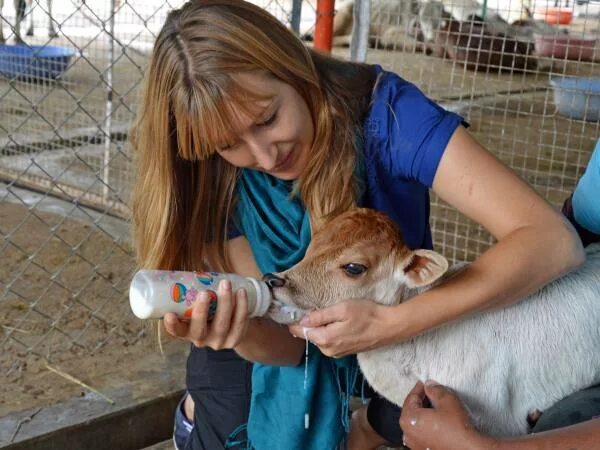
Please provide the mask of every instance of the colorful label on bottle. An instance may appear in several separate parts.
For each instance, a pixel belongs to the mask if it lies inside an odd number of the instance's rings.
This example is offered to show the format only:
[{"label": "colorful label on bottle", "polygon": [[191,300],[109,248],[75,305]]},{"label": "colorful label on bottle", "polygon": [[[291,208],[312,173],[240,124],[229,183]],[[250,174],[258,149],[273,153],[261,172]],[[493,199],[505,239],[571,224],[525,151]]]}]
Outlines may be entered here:
[{"label": "colorful label on bottle", "polygon": [[193,283],[197,281],[204,285],[211,285],[219,274],[216,272],[196,272],[174,271],[154,271],[151,275],[151,280],[159,282],[171,281]]},{"label": "colorful label on bottle", "polygon": [[185,302],[185,306],[190,306],[194,301],[199,291],[194,288],[187,288],[183,283],[177,282],[172,285],[170,291],[171,299],[176,303],[180,303]]},{"label": "colorful label on bottle", "polygon": [[[193,287],[188,289],[183,283],[178,282],[173,284],[170,289],[171,299],[176,303],[180,303],[185,302],[185,304],[188,308],[184,312],[184,317],[191,317],[193,303],[198,295],[199,291]],[[210,304],[208,312],[208,316],[209,318],[213,317],[216,312],[218,295],[213,290],[206,290],[209,297]]]},{"label": "colorful label on bottle", "polygon": [[184,301],[187,290],[185,286],[181,283],[176,283],[171,286],[170,292],[171,294],[171,299],[176,303],[180,303]]}]

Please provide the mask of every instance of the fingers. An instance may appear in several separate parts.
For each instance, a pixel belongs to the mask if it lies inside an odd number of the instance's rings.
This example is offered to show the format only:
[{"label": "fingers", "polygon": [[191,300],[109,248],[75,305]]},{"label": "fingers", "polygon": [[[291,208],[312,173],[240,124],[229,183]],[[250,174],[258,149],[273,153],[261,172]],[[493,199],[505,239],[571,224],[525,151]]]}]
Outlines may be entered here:
[{"label": "fingers", "polygon": [[209,293],[205,291],[203,291],[198,294],[197,299],[193,304],[192,313],[190,320],[188,333],[186,337],[197,346],[202,346],[202,342],[207,335],[208,331],[207,323],[208,317],[208,313],[211,301]]},{"label": "fingers", "polygon": [[[495,448],[477,432],[466,410],[452,389],[441,385],[433,381],[427,381],[424,385],[420,383],[416,384],[405,399],[400,419],[400,425],[403,431],[405,445],[412,449],[419,449],[434,448],[442,442],[448,445],[443,447],[448,450],[462,450],[466,448]],[[425,407],[425,399],[430,401],[432,408]]]},{"label": "fingers", "polygon": [[239,289],[235,294],[235,300],[233,303],[233,314],[229,334],[225,343],[225,348],[232,348],[239,343],[247,327],[248,313],[248,299],[245,289]]},{"label": "fingers", "polygon": [[462,404],[452,389],[445,386],[441,385],[434,381],[428,380],[424,386],[424,391],[431,404],[434,409],[447,409],[451,408],[462,407]]},{"label": "fingers", "polygon": [[400,420],[400,425],[403,430],[405,435],[410,435],[412,428],[416,428],[417,424],[422,425],[426,419],[426,413],[428,412],[423,406],[423,402],[425,398],[425,390],[422,382],[418,381],[408,394],[404,401]]},{"label": "fingers", "polygon": [[312,331],[312,328],[296,324],[292,324],[288,326],[288,329],[293,336],[297,338],[304,339],[312,336],[310,332]]},{"label": "fingers", "polygon": [[314,328],[324,326],[333,322],[344,320],[346,317],[347,306],[343,303],[338,303],[336,305],[311,312],[303,317],[299,324],[300,326]]},{"label": "fingers", "polygon": [[[306,329],[306,336],[310,342],[319,347],[320,350],[324,355],[332,357],[339,357],[343,356],[343,346],[348,343],[343,341],[339,336],[341,335],[337,324],[330,324],[330,325],[318,328],[314,328]],[[299,336],[304,337],[304,329],[302,329]]]},{"label": "fingers", "polygon": [[296,325],[292,325],[288,328],[294,336],[304,338],[306,329],[306,337],[314,344],[318,346],[324,355],[332,357],[340,357],[348,354],[341,348],[348,344],[348,340],[339,339],[343,331],[343,327],[342,323],[346,318],[348,308],[344,303],[340,303],[333,306],[319,310],[314,311],[304,316],[302,320]]},{"label": "fingers", "polygon": [[189,331],[189,323],[180,320],[175,313],[167,313],[163,319],[163,325],[166,331],[174,337],[183,338],[187,338]]},{"label": "fingers", "polygon": [[290,332],[294,337],[302,339],[307,339],[312,343],[317,346],[324,355],[332,357],[338,357],[343,356],[340,352],[340,345],[345,343],[331,337],[337,335],[334,329],[336,324],[332,324],[327,326],[316,328],[305,327],[298,325],[290,325],[288,328]]},{"label": "fingers", "polygon": [[[207,346],[217,350],[225,348],[232,348],[239,343],[247,327],[248,313],[248,302],[246,290],[240,289],[233,295],[231,282],[223,279],[219,284],[216,293],[211,291],[202,291],[198,293],[197,298],[192,307],[190,320],[182,320],[172,313],[165,315],[163,322],[166,330],[175,337],[185,338],[200,347]],[[218,302],[214,315],[211,313],[211,302]]]},{"label": "fingers", "polygon": [[425,398],[425,391],[424,386],[422,382],[418,381],[408,394],[403,404],[403,411],[411,412],[416,409],[423,407],[423,402]]},{"label": "fingers", "polygon": [[219,348],[223,346],[229,334],[231,324],[233,309],[233,303],[232,286],[230,280],[222,280],[219,284],[217,294],[218,292],[218,307],[210,325],[211,331],[210,335],[211,345],[214,348]]},{"label": "fingers", "polygon": [[298,325],[289,326],[290,331],[294,336],[303,337],[305,327],[309,328],[308,339],[317,346],[324,355],[335,357],[339,357],[369,350],[382,344],[385,333],[380,331],[385,328],[386,322],[381,319],[382,315],[378,308],[387,308],[370,301],[347,300],[333,306],[312,312],[303,318]]}]

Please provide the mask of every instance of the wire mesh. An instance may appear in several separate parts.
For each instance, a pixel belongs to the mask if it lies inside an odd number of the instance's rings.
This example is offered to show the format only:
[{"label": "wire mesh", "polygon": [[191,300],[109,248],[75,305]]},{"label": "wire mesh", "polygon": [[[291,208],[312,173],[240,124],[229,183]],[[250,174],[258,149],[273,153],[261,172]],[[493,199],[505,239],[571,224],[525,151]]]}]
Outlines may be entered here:
[{"label": "wire mesh", "polygon": [[[600,2],[586,2],[515,0],[452,0],[430,1],[400,0],[370,0],[371,22],[369,26],[370,44],[367,60],[384,66],[416,84],[430,97],[445,107],[462,115],[470,125],[470,130],[482,144],[515,170],[543,196],[557,207],[570,195],[588,160],[599,134],[600,104],[600,78],[598,44]],[[452,260],[472,260],[492,243],[492,237],[480,227],[465,218],[434,195],[431,222],[437,248]],[[338,2],[336,19],[341,25],[346,19],[340,15],[351,14],[355,1]],[[350,23],[333,39],[343,43],[349,42]],[[568,23],[556,23],[556,12],[562,13],[560,20]],[[337,50],[344,56],[347,51]]]},{"label": "wire mesh", "polygon": [[[146,326],[130,314],[126,293],[134,265],[128,234],[128,201],[133,171],[127,133],[136,109],[137,93],[156,36],[170,9],[183,5],[183,0],[166,1],[116,0],[89,2],[84,0],[22,1],[22,10],[11,0],[1,5],[0,74],[0,250],[4,262],[0,267],[0,371],[7,381],[0,390],[0,417],[8,412],[58,400],[72,392],[45,376],[45,363],[60,364],[78,371],[117,364],[118,358],[139,357],[155,339],[143,339],[149,334]],[[301,33],[308,32],[314,23],[314,5],[296,0],[257,0],[258,4]]]},{"label": "wire mesh", "polygon": [[[184,3],[180,0],[163,1],[119,0],[89,3],[84,0],[56,0],[51,4],[34,0],[25,12],[20,34],[30,52],[23,57],[6,54],[17,38],[13,2],[5,3],[0,16],[7,45],[0,48],[0,182],[0,247],[4,262],[0,269],[0,370],[8,381],[0,399],[0,408],[17,408],[5,399],[39,361],[61,362],[77,356],[99,355],[111,348],[136,347],[147,331],[129,312],[125,295],[133,266],[126,222],[133,169],[126,133],[136,110],[136,96],[154,40],[169,10]],[[557,207],[570,193],[585,166],[598,135],[598,41],[600,4],[596,3],[542,3],[525,0],[452,0],[432,1],[402,0],[371,0],[367,61],[378,63],[417,84],[429,97],[464,116],[478,140],[516,171]],[[493,241],[486,232],[434,197],[431,221],[437,248],[451,260],[471,260]],[[294,0],[258,0],[254,1],[305,36],[314,31],[316,0],[303,0],[300,16]],[[334,43],[345,47],[351,43],[353,1],[338,2]],[[554,7],[572,14],[569,24],[552,24]],[[590,79],[589,84],[556,85],[583,77]],[[52,47],[70,50],[68,55],[42,53]],[[338,46],[333,52],[348,58],[348,48]],[[33,23],[33,36],[26,34]]]}]

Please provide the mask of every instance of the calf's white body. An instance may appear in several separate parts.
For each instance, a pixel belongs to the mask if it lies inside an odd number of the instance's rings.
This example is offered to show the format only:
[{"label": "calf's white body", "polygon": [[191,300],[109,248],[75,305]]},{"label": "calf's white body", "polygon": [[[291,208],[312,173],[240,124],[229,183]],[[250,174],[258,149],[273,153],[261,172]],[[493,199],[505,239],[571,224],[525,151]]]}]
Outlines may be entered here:
[{"label": "calf's white body", "polygon": [[[529,414],[547,409],[564,397],[600,382],[600,243],[588,248],[586,264],[512,306],[485,312],[443,326],[406,341],[358,354],[358,361],[367,380],[376,391],[401,406],[407,394],[417,381],[432,379],[454,389],[465,403],[479,429],[494,436],[520,435],[527,431]],[[359,209],[340,215],[314,236],[303,260],[288,270],[277,275],[281,278],[273,290],[277,304],[308,310],[323,308],[347,299],[370,299],[384,305],[398,304],[439,283],[461,268],[456,266],[446,273],[448,263],[441,255],[429,250],[411,250],[406,247],[395,225],[386,217],[371,210]],[[278,320],[276,307],[271,312],[274,320]]]},{"label": "calf's white body", "polygon": [[401,405],[409,391],[417,381],[431,379],[453,388],[464,402],[480,430],[498,436],[511,436],[523,434],[527,431],[527,415],[537,409],[543,412],[565,396],[600,382],[600,246],[596,246],[588,252],[588,259],[583,267],[557,280],[520,302],[507,308],[484,313],[439,328],[402,343],[358,354],[358,361],[365,376],[374,389],[396,404]]}]

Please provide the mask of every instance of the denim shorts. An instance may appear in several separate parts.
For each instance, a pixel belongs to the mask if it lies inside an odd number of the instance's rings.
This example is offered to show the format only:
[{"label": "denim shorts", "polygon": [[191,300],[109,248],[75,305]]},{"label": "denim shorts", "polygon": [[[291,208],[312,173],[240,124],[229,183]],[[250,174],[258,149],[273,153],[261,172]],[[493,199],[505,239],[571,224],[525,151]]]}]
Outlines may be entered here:
[{"label": "denim shorts", "polygon": [[173,440],[176,450],[184,450],[192,432],[193,428],[193,424],[186,416],[184,412],[184,402],[188,394],[187,391],[178,404],[175,412],[173,436]]}]

